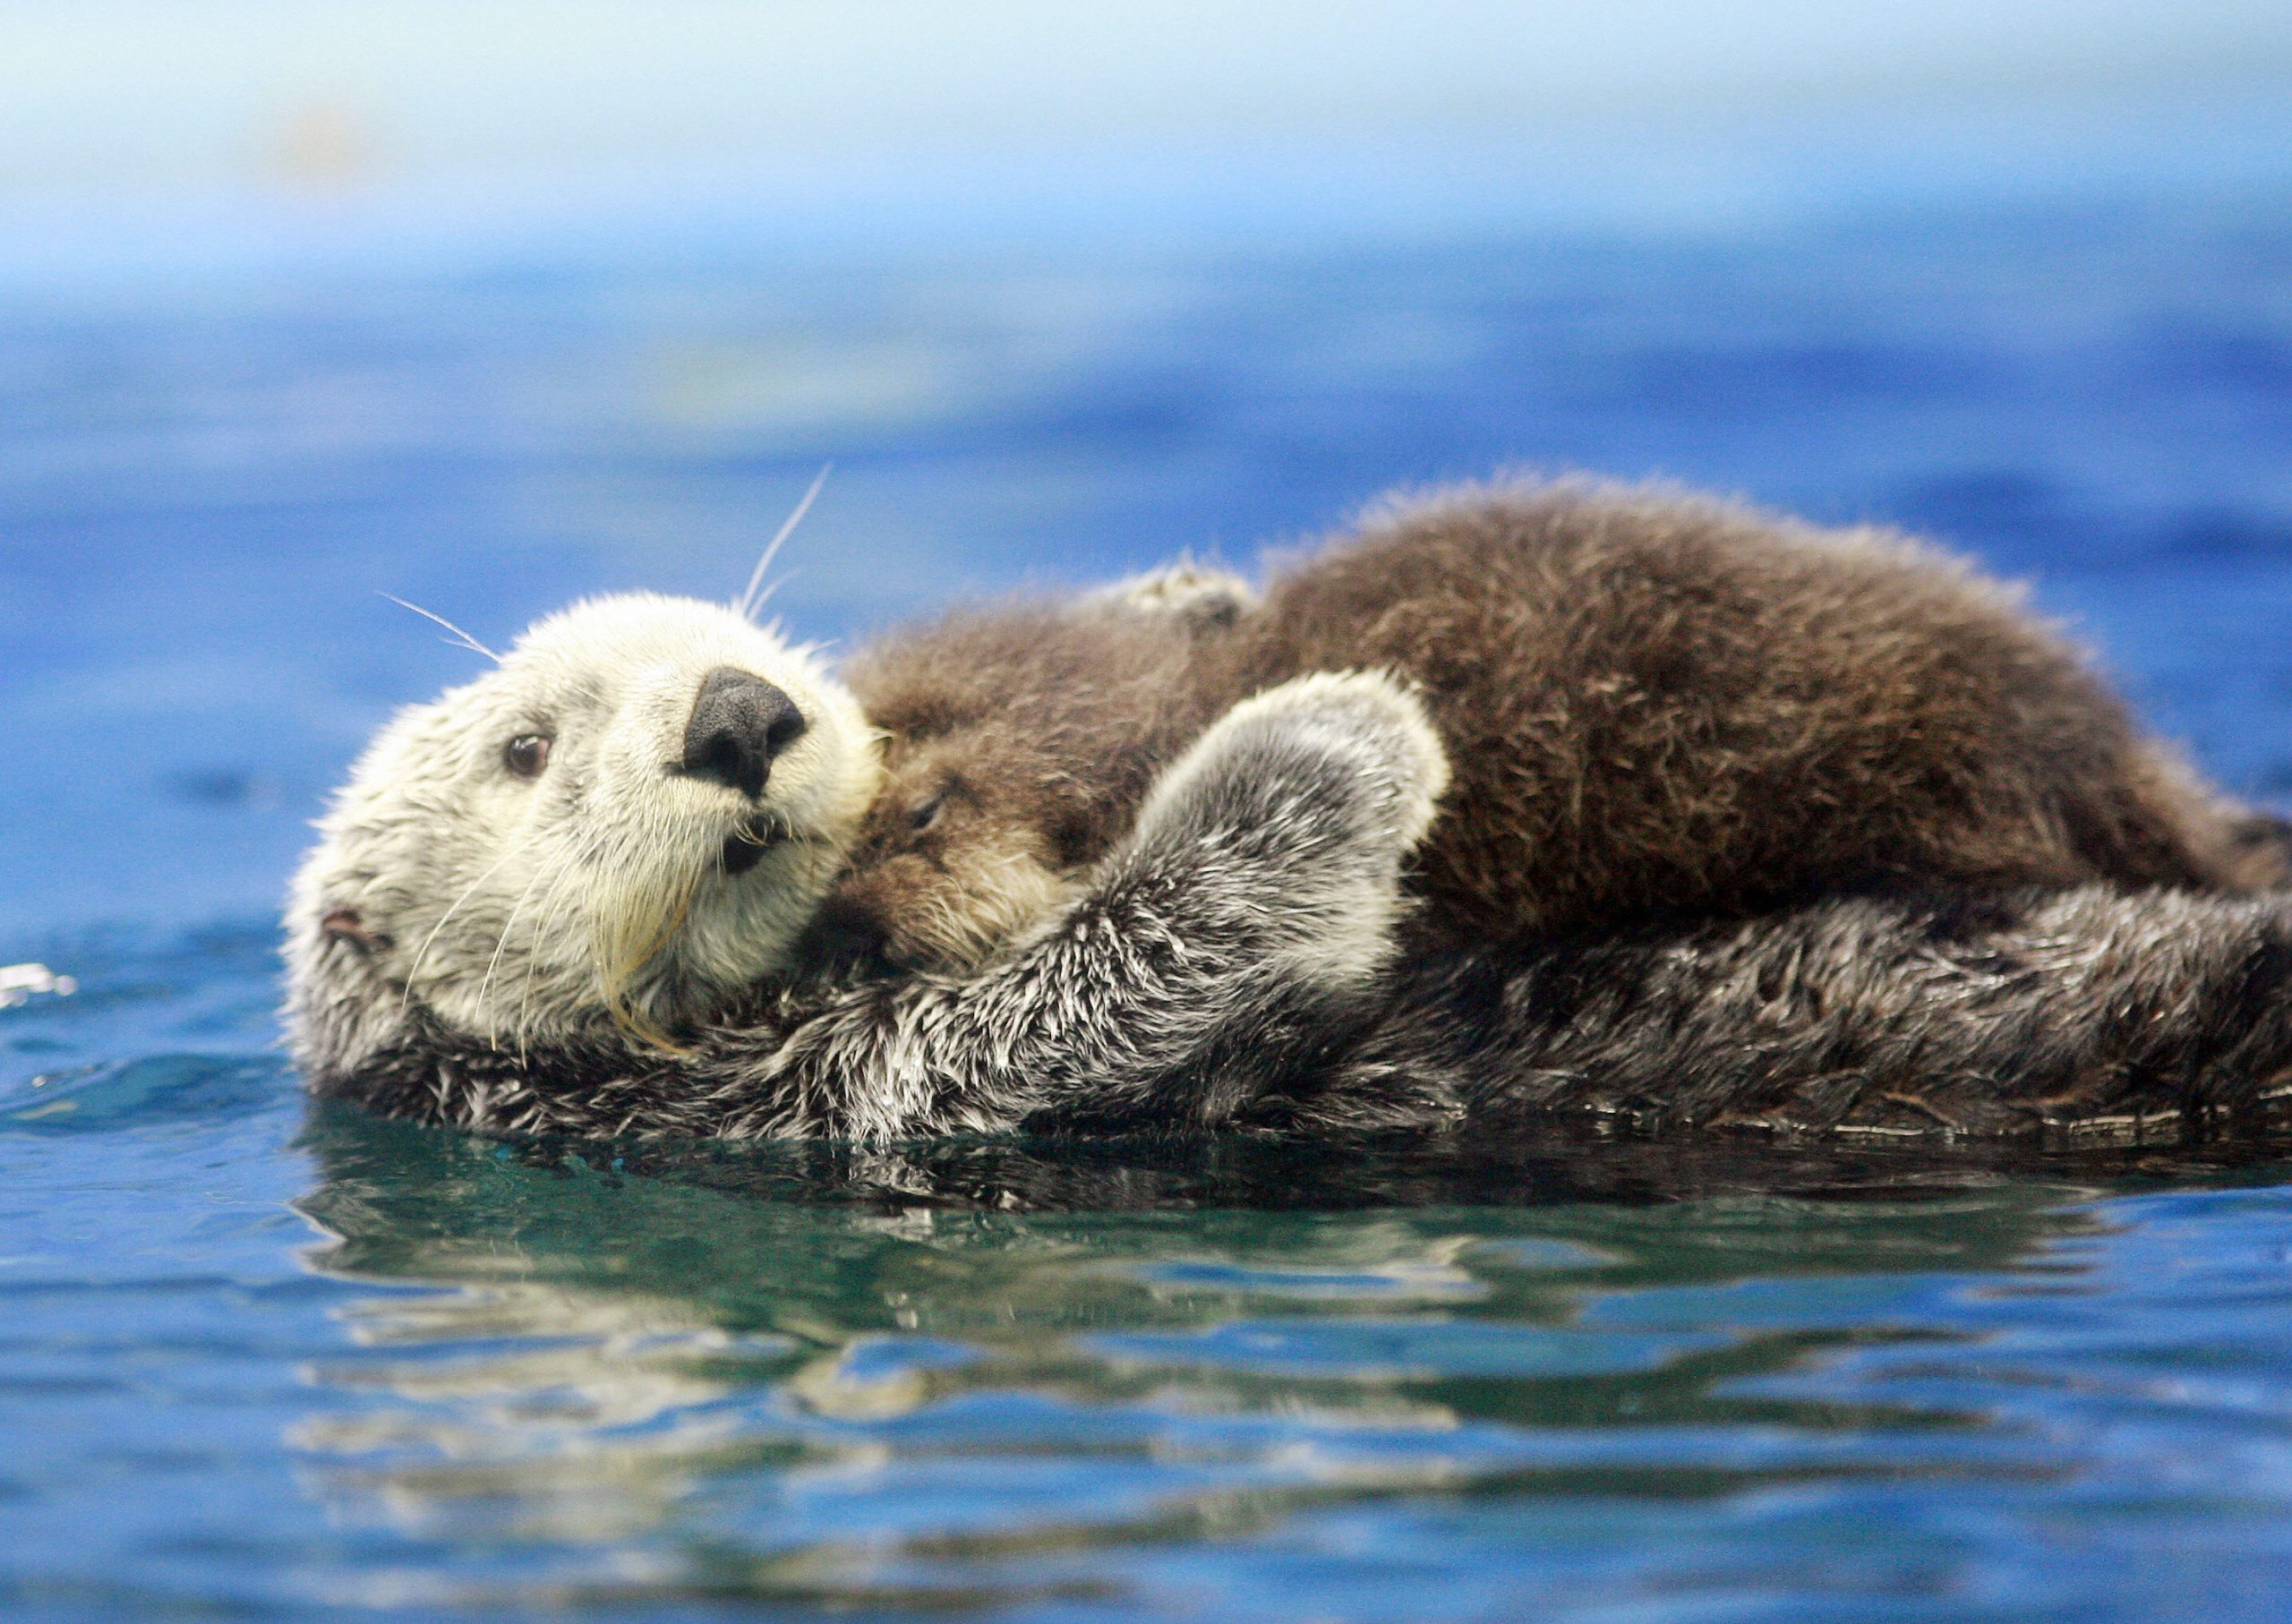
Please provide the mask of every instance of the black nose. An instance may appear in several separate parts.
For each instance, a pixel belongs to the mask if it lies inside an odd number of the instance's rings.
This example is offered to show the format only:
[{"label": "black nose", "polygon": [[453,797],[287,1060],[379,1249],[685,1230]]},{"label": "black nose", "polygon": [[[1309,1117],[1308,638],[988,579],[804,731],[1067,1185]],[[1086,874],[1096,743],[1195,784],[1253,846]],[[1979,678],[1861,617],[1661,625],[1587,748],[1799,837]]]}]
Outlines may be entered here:
[{"label": "black nose", "polygon": [[709,672],[702,683],[685,733],[680,771],[723,784],[753,799],[761,795],[775,756],[804,732],[808,723],[795,703],[778,688],[748,672],[722,666]]}]

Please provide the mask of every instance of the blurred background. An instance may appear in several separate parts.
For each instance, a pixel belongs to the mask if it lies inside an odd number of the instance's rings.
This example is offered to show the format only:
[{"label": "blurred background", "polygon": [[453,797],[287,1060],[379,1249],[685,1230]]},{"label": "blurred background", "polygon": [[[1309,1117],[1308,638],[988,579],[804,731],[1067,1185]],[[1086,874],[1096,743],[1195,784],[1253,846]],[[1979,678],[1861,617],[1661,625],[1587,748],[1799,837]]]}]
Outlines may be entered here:
[{"label": "blurred background", "polygon": [[95,923],[166,924],[267,916],[321,795],[380,717],[469,671],[391,592],[497,640],[580,593],[637,586],[727,596],[823,463],[836,472],[791,545],[776,607],[799,636],[842,639],[960,593],[1103,576],[1192,549],[1247,562],[1261,543],[1325,529],[1386,487],[1529,467],[1672,478],[1837,520],[1897,521],[1976,551],[2080,623],[2164,724],[2245,790],[2292,788],[2292,666],[2278,637],[2292,580],[2292,11],[2268,0],[1937,0],[1842,6],[1784,0],[1095,5],[730,0],[14,0],[0,4],[0,644],[10,806],[0,877],[0,955]]}]

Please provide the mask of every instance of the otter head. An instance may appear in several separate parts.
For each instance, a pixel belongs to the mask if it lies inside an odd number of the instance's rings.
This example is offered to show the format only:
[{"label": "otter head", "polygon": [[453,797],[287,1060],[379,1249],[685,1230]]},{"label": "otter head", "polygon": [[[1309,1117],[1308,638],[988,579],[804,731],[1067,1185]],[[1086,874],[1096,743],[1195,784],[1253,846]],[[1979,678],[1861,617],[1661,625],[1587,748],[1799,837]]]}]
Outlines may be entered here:
[{"label": "otter head", "polygon": [[1249,601],[1246,583],[1186,564],[1078,600],[1028,601],[959,610],[927,626],[906,628],[861,651],[846,675],[886,741],[884,781],[843,874],[803,945],[808,964],[943,971],[971,969],[1046,918],[1079,891],[1090,868],[1125,833],[1156,774],[1204,727],[1221,703],[1211,663]]},{"label": "otter head", "polygon": [[814,919],[799,953],[817,968],[950,971],[973,968],[1058,908],[1078,890],[1089,864],[1104,852],[1126,821],[1071,752],[1019,722],[977,722],[919,738],[892,734],[882,786],[862,825],[847,868]]},{"label": "otter head", "polygon": [[830,885],[879,781],[876,739],[853,701],[809,657],[722,606],[647,594],[590,601],[535,624],[485,676],[395,717],[369,747],[319,825],[321,836],[295,876],[286,923],[292,1044],[314,1075],[344,1075],[426,1020],[463,1035],[523,1046],[614,1026],[656,1041],[785,969],[792,944]]}]

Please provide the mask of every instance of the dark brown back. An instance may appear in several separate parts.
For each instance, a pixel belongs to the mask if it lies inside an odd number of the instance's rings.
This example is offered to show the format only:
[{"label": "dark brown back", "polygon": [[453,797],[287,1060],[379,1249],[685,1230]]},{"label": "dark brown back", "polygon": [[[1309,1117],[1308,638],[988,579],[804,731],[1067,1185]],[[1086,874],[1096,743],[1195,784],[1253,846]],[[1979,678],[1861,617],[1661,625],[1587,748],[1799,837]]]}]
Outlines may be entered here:
[{"label": "dark brown back", "polygon": [[1418,685],[1450,751],[1453,779],[1417,872],[1426,935],[1448,942],[1501,940],[1655,916],[1724,914],[1903,879],[2057,885],[2093,879],[2217,889],[2282,882],[2285,853],[2134,726],[2123,705],[2065,639],[2025,611],[2014,593],[1930,549],[1882,530],[1823,531],[1707,500],[1586,484],[1464,490],[1385,512],[1349,536],[1276,563],[1262,603],[1225,628],[1076,603],[1028,603],[964,613],[877,642],[848,679],[889,739],[887,787],[829,915],[905,965],[969,962],[1057,901],[1061,887],[1119,839],[1156,774],[1222,710],[1244,695],[1313,671],[1386,669]]}]

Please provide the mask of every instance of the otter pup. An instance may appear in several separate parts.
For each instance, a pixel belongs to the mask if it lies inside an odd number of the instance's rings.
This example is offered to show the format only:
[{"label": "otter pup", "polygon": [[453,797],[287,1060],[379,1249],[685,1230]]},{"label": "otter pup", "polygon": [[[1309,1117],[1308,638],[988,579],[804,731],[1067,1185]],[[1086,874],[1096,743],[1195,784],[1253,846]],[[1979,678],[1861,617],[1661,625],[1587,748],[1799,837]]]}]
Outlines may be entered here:
[{"label": "otter pup", "polygon": [[1382,669],[1417,687],[1449,749],[1455,779],[1415,875],[1422,943],[1448,949],[1665,918],[1741,915],[1826,894],[1891,884],[2070,885],[2084,880],[2233,891],[2287,878],[2281,846],[2134,727],[2124,705],[2063,639],[1963,562],[1888,531],[1826,531],[1699,499],[1578,484],[1464,490],[1384,513],[1351,537],[1276,568],[1259,602],[1244,584],[1188,571],[1180,587],[966,611],[877,641],[844,673],[872,721],[889,733],[884,782],[844,876],[807,944],[819,959],[875,958],[903,970],[973,965],[1057,903],[1125,827],[1154,772],[1237,697],[1313,670]]}]

